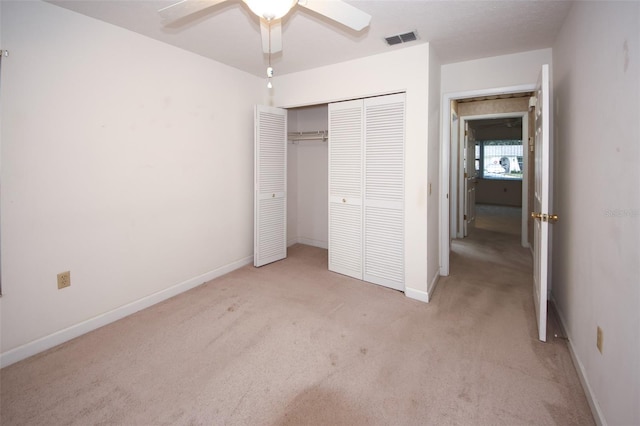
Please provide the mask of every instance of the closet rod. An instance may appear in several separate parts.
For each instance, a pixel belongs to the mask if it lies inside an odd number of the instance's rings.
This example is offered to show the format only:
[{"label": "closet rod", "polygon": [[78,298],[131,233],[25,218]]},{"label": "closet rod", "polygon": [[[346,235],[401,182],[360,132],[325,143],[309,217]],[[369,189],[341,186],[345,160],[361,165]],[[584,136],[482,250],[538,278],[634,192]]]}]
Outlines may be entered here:
[{"label": "closet rod", "polygon": [[324,130],[325,131],[318,131],[296,132],[288,132],[288,140],[293,141],[314,140],[318,140],[320,139],[325,142],[328,138],[328,131]]}]

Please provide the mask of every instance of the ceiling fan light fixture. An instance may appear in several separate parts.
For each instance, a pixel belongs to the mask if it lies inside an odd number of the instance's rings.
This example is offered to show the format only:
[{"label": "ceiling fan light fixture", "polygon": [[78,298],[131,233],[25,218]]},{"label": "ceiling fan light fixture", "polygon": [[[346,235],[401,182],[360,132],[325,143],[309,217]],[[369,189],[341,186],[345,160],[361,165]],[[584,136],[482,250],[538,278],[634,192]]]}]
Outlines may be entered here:
[{"label": "ceiling fan light fixture", "polygon": [[243,0],[248,6],[254,14],[269,21],[282,18],[286,15],[297,2],[297,0]]}]

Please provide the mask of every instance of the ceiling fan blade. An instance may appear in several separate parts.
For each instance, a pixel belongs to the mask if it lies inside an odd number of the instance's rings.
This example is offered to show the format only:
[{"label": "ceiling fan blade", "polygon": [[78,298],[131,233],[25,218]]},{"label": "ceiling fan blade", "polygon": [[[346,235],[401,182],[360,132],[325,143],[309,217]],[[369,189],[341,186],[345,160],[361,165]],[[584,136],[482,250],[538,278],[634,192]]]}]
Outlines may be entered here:
[{"label": "ceiling fan blade", "polygon": [[271,21],[271,33],[269,37],[269,22],[262,18],[260,19],[263,53],[270,53],[268,52],[274,53],[278,52],[282,50],[282,29],[281,20],[275,20]]},{"label": "ceiling fan blade", "polygon": [[327,17],[333,20],[357,31],[360,31],[369,25],[371,20],[370,15],[342,1],[310,0],[299,0],[297,5],[304,7]]},{"label": "ceiling fan blade", "polygon": [[158,11],[161,17],[163,25],[174,21],[228,0],[182,0],[178,2],[163,8]]}]

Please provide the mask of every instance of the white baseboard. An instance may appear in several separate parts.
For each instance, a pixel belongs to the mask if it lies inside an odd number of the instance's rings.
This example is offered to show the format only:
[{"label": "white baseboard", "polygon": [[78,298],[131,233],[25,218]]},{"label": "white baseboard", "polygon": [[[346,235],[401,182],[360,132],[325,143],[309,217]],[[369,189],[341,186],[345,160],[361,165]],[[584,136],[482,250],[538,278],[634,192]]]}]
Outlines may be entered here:
[{"label": "white baseboard", "polygon": [[288,240],[287,245],[289,247],[295,244],[302,244],[320,248],[328,249],[328,241],[322,241],[304,237],[296,237]]},{"label": "white baseboard", "polygon": [[302,244],[316,247],[326,249],[328,249],[328,243],[329,242],[325,241],[316,240],[304,237],[298,237],[298,243]]},{"label": "white baseboard", "polygon": [[410,298],[427,303],[431,300],[434,291],[437,285],[440,275],[437,271],[435,275],[432,279],[427,292],[407,287],[405,287],[405,295]]},{"label": "white baseboard", "polygon": [[405,296],[413,299],[416,300],[427,303],[429,302],[429,293],[419,290],[414,289],[407,287],[405,287]]},{"label": "white baseboard", "polygon": [[554,306],[554,310],[557,314],[559,321],[559,325],[564,336],[566,336],[571,357],[579,378],[595,421],[598,426],[607,426],[607,423],[593,391],[588,382],[584,366],[578,357],[574,349],[573,342],[567,332],[566,322],[565,321],[562,312],[558,309],[557,305],[553,299],[550,299]]},{"label": "white baseboard", "polygon": [[110,311],[51,334],[0,354],[0,368],[5,367],[51,348],[111,323],[184,292],[253,262],[253,256],[249,256],[218,268],[214,270],[193,278]]},{"label": "white baseboard", "polygon": [[433,295],[433,293],[439,281],[440,275],[438,272],[436,272],[429,286],[428,293],[428,300],[431,300]]}]

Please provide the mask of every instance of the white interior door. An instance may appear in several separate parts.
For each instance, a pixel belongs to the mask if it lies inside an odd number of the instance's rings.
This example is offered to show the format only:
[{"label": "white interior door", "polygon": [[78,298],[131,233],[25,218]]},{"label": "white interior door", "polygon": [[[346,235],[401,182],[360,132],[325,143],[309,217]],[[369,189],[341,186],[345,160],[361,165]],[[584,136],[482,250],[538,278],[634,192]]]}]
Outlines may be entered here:
[{"label": "white interior door", "polygon": [[346,101],[329,104],[329,210],[328,214],[329,228],[328,242],[329,264],[329,270],[359,279],[363,278],[362,260],[363,258],[362,241],[363,159],[363,100]]},{"label": "white interior door", "polygon": [[465,236],[467,236],[470,229],[471,229],[475,226],[476,212],[476,199],[477,175],[475,163],[476,159],[476,149],[477,143],[475,139],[475,129],[469,129],[469,134],[466,141],[465,156],[466,191],[467,196],[466,211],[466,231]]},{"label": "white interior door", "polygon": [[254,209],[254,266],[258,267],[285,258],[287,253],[286,220],[287,167],[287,110],[265,106],[255,105],[255,125],[254,186],[255,190]]},{"label": "white interior door", "polygon": [[456,197],[458,201],[458,209],[456,213],[457,229],[457,238],[464,238],[466,234],[465,216],[466,208],[466,188],[465,165],[465,155],[466,139],[468,131],[468,122],[465,120],[460,120],[460,132],[459,143],[457,148],[458,154],[456,159],[458,166],[458,186],[456,186]]},{"label": "white interior door", "polygon": [[465,121],[464,142],[462,153],[463,187],[463,195],[462,197],[464,206],[462,210],[463,212],[462,219],[463,237],[468,236],[469,231],[475,224],[475,210],[476,188],[477,178],[475,168],[475,133],[473,129],[469,128],[467,120]]},{"label": "white interior door", "polygon": [[550,163],[551,159],[550,142],[550,114],[549,65],[543,65],[538,81],[536,90],[535,113],[535,165],[534,208],[532,215],[534,219],[534,283],[533,292],[538,329],[539,340],[546,341],[547,299],[548,276],[550,249],[549,243],[550,221],[554,221],[556,217],[549,214],[551,209],[550,200]]},{"label": "white interior door", "polygon": [[404,156],[405,134],[405,93],[365,99],[364,148],[364,266],[364,280],[369,282],[404,291]]},{"label": "white interior door", "polygon": [[449,205],[449,213],[450,229],[448,241],[452,238],[458,238],[462,237],[459,231],[459,224],[458,220],[459,204],[458,196],[459,192],[459,178],[458,174],[459,166],[458,156],[460,145],[459,137],[460,133],[460,122],[456,113],[452,111],[451,116],[450,130],[451,136],[451,143],[447,144],[450,148],[450,152],[447,161],[450,166],[450,186],[445,190],[449,194],[446,200]]}]

